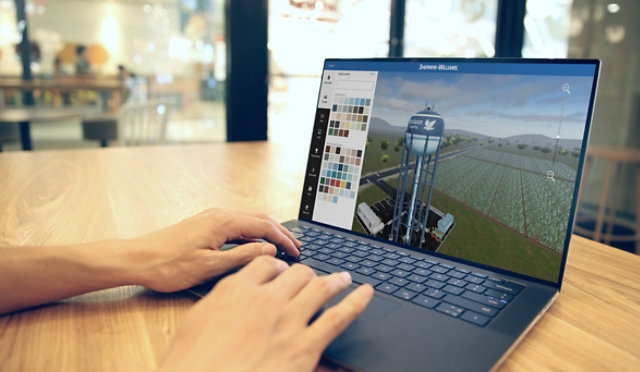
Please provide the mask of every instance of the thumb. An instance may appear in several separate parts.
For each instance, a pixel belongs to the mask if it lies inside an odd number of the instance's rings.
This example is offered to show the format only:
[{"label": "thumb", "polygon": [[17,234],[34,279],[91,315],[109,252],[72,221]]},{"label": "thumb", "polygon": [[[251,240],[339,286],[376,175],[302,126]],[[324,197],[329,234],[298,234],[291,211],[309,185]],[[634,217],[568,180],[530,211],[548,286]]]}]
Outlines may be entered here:
[{"label": "thumb", "polygon": [[277,250],[275,246],[271,244],[262,242],[253,242],[255,243],[250,243],[239,245],[229,250],[216,252],[221,268],[225,271],[227,271],[237,267],[246,265],[256,257],[262,255],[266,255],[275,256]]}]

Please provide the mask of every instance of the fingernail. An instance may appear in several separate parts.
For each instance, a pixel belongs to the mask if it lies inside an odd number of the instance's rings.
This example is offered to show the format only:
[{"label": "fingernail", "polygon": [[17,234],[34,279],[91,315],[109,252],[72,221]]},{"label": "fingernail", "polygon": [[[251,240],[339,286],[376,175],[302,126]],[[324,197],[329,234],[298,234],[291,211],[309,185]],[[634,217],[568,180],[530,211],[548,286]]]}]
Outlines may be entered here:
[{"label": "fingernail", "polygon": [[350,283],[352,280],[351,275],[347,272],[341,272],[340,275],[345,281]]},{"label": "fingernail", "polygon": [[276,250],[275,246],[268,244],[266,244],[262,246],[261,250],[262,254],[267,254],[272,256],[275,255],[276,251]]}]

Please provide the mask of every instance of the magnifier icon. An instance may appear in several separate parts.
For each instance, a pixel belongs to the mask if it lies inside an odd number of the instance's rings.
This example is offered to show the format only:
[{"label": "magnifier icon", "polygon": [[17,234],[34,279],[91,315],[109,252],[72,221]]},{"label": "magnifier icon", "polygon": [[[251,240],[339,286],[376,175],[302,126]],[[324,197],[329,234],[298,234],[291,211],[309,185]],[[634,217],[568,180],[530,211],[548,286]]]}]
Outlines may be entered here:
[{"label": "magnifier icon", "polygon": [[552,170],[549,170],[546,175],[548,179],[549,179],[554,182],[555,182],[554,173]]},{"label": "magnifier icon", "polygon": [[570,85],[567,83],[563,83],[561,87],[561,91],[566,93],[570,95],[571,94],[570,89]]}]

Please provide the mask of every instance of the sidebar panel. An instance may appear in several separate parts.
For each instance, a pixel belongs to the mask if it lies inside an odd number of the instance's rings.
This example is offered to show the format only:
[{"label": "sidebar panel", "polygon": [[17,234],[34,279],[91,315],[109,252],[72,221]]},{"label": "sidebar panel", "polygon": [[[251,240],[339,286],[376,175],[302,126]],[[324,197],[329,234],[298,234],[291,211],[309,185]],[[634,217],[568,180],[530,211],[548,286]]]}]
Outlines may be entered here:
[{"label": "sidebar panel", "polygon": [[330,111],[328,108],[317,108],[313,131],[313,135],[311,145],[311,150],[309,156],[303,192],[302,203],[299,218],[304,219],[311,220],[313,213],[319,178],[318,176],[321,168],[322,158],[324,151],[325,133],[326,135]]}]

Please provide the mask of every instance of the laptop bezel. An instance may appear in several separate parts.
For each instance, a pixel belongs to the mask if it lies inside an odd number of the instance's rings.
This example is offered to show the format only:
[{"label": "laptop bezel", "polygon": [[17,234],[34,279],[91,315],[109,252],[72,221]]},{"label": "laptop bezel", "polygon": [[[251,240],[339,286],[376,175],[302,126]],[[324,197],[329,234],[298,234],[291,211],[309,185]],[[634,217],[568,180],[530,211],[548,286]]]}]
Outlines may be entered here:
[{"label": "laptop bezel", "polygon": [[[502,63],[533,64],[581,64],[594,66],[594,73],[584,131],[580,158],[578,164],[567,229],[557,282],[553,282],[532,276],[448,255],[430,251],[409,245],[361,233],[312,220],[303,216],[304,185],[301,193],[298,220],[368,239],[377,241],[381,243],[399,247],[414,252],[475,267],[498,274],[529,281],[561,289],[571,237],[574,225],[579,192],[582,181],[582,175],[590,133],[598,83],[600,74],[601,62],[597,59],[543,59],[521,58],[352,58],[327,58],[324,62],[321,77],[324,76],[328,63],[345,61],[352,62],[391,63],[400,62],[425,63],[489,63],[498,64]],[[307,155],[307,163],[305,169],[305,180],[309,169],[309,164],[312,145],[311,138]],[[314,116],[318,109],[318,104],[322,90],[322,85],[320,84],[316,101],[316,109]]]}]

